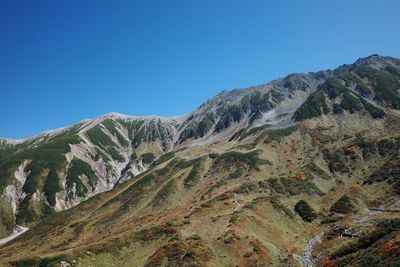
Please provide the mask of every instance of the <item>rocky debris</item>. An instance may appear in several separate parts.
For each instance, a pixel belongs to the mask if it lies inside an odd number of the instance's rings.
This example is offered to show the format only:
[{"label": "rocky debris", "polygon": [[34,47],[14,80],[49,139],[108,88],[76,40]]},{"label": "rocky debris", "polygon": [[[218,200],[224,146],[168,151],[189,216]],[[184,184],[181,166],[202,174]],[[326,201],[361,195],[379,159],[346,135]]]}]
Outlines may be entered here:
[{"label": "rocky debris", "polygon": [[313,257],[312,252],[313,252],[313,248],[317,243],[321,243],[322,239],[323,233],[320,234],[313,237],[309,240],[308,241],[304,249],[302,254],[294,254],[293,257],[298,261],[301,266],[306,267],[312,267],[314,266],[314,262],[319,258],[317,257]]}]

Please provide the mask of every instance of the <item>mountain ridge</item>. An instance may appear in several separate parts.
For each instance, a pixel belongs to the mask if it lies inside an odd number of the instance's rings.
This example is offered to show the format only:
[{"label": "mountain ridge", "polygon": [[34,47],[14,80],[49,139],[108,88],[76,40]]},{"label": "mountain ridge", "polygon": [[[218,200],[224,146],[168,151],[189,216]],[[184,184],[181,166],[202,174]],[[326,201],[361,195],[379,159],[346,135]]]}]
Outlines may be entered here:
[{"label": "mountain ridge", "polygon": [[266,83],[242,88],[226,89],[221,91],[221,92],[207,100],[197,108],[194,110],[183,114],[171,116],[149,115],[145,115],[141,116],[124,114],[116,112],[111,112],[95,117],[96,118],[83,119],[73,124],[55,129],[51,129],[43,131],[26,138],[16,139],[5,137],[0,137],[0,140],[7,141],[7,140],[11,143],[20,143],[38,136],[67,128],[82,123],[108,117],[117,117],[129,119],[160,119],[166,121],[170,120],[173,121],[182,120],[188,117],[199,109],[204,105],[217,101],[227,101],[232,102],[233,96],[242,95],[240,98],[247,94],[265,91],[265,88],[272,89],[274,84],[281,82],[290,83],[290,78],[295,77],[307,77],[308,75],[316,77],[316,80],[326,76],[331,76],[336,71],[351,70],[362,65],[370,64],[375,65],[375,67],[379,69],[382,65],[381,64],[388,61],[400,67],[400,59],[388,56],[382,56],[378,54],[374,54],[364,58],[359,58],[356,62],[348,64],[341,65],[334,69],[328,69],[320,71],[303,73],[301,72],[291,73],[284,77],[274,79]]}]

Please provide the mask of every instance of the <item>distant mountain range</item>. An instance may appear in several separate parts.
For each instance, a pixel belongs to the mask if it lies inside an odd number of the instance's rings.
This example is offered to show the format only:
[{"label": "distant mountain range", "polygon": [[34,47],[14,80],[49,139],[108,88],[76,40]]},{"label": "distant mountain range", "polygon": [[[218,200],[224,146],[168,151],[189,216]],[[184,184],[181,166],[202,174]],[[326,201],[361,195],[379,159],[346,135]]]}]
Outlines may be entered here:
[{"label": "distant mountain range", "polygon": [[0,241],[0,263],[18,266],[181,266],[363,266],[397,266],[400,262],[400,197],[400,59],[373,55],[335,69],[304,74],[298,73],[259,86],[222,92],[187,115],[172,117],[147,116],[141,117],[112,113],[90,120],[85,120],[65,128],[49,131],[24,140],[0,139],[0,238],[15,237]]}]

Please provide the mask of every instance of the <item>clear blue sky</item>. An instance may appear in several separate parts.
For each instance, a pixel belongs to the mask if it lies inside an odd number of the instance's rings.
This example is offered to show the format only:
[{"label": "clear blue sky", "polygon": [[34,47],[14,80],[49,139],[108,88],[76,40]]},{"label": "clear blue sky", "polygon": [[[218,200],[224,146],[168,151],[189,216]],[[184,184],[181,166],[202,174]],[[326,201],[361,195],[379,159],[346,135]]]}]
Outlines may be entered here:
[{"label": "clear blue sky", "polygon": [[24,138],[45,130],[65,126],[85,118],[90,118],[113,111],[133,115],[175,115],[191,111],[203,102],[224,89],[240,88],[263,83],[293,72],[306,72],[335,67],[374,53],[400,57],[400,30],[398,18],[400,9],[400,1],[396,0],[307,0],[303,1],[285,0],[274,1],[262,0],[243,1],[235,0],[203,0],[199,1],[177,0],[108,1],[94,0],[40,0],[36,1],[2,0],[0,4],[0,90],[1,95],[0,116],[0,137]]}]

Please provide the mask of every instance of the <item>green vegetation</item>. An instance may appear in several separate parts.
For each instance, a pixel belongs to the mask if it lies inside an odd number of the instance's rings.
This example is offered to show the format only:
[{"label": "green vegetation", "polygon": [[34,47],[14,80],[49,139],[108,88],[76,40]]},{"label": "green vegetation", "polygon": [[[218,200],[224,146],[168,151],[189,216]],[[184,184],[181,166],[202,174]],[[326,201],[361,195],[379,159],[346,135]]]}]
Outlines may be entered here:
[{"label": "green vegetation", "polygon": [[154,198],[151,203],[152,206],[159,206],[165,204],[168,199],[169,196],[174,193],[177,187],[175,179],[171,179],[171,180],[167,182],[165,186],[160,189]]},{"label": "green vegetation", "polygon": [[359,111],[363,109],[363,105],[359,98],[352,93],[351,91],[347,90],[343,93],[343,99],[341,105],[344,109],[349,111],[351,113],[355,113],[353,112]]},{"label": "green vegetation", "polygon": [[102,123],[105,128],[113,135],[116,136],[120,144],[125,147],[129,146],[129,142],[125,139],[117,129],[116,127],[117,127],[114,121],[110,119],[107,119],[102,122]]},{"label": "green vegetation", "polygon": [[340,79],[336,78],[328,78],[325,83],[321,86],[320,90],[321,90],[326,93],[329,98],[330,99],[334,99],[349,90],[340,82]]},{"label": "green vegetation", "polygon": [[227,191],[229,192],[226,192],[216,197],[216,200],[219,201],[224,201],[233,197],[234,195],[232,191]]},{"label": "green vegetation", "polygon": [[107,148],[107,150],[111,157],[112,158],[117,161],[122,162],[126,161],[125,160],[125,159],[118,151],[115,147],[110,146],[110,147]]},{"label": "green vegetation", "polygon": [[273,207],[276,211],[281,212],[285,215],[290,218],[294,218],[294,213],[288,208],[284,205],[282,203],[279,199],[278,197],[272,196],[273,197],[269,197],[268,199]]},{"label": "green vegetation", "polygon": [[105,154],[98,148],[97,147],[95,148],[96,154],[91,158],[95,161],[98,161],[101,157],[105,163],[106,161],[106,163],[111,161],[109,157]]},{"label": "green vegetation", "polygon": [[333,106],[333,113],[336,114],[341,114],[345,111],[344,110],[339,104],[334,103]]},{"label": "green vegetation", "polygon": [[366,97],[370,96],[372,94],[372,90],[366,86],[366,85],[361,82],[360,82],[356,84],[355,90],[363,96]]},{"label": "green vegetation", "polygon": [[56,192],[61,190],[58,174],[59,171],[66,168],[67,162],[64,155],[70,151],[70,144],[75,144],[80,142],[79,138],[72,129],[47,140],[46,142],[36,144],[35,146],[30,146],[26,144],[16,146],[11,149],[7,149],[5,153],[0,155],[0,181],[0,190],[2,190],[9,182],[18,166],[25,160],[30,160],[24,171],[29,172],[23,190],[27,195],[24,200],[19,209],[18,222],[29,221],[34,221],[43,214],[52,211],[49,207],[41,209],[39,208],[34,211],[30,211],[29,202],[33,194],[38,190],[44,193],[50,205],[54,207]]},{"label": "green vegetation", "polygon": [[216,118],[215,114],[213,113],[207,113],[203,119],[197,124],[191,125],[185,129],[182,133],[180,142],[182,143],[183,142],[188,139],[193,138],[199,138],[204,136],[211,130],[214,125]]},{"label": "green vegetation", "polygon": [[169,128],[164,126],[160,119],[156,119],[152,120],[147,124],[145,124],[143,119],[139,119],[137,120],[127,121],[121,120],[117,120],[117,122],[125,126],[128,131],[128,135],[130,140],[133,147],[136,148],[144,142],[152,142],[158,139],[164,140],[172,138],[172,134]]},{"label": "green vegetation", "polygon": [[[330,110],[327,104],[327,100],[326,95],[332,101],[332,110],[334,114],[341,114],[345,109],[351,113],[364,110],[370,113],[373,118],[383,118],[385,114],[380,108],[376,107],[365,100],[362,96],[370,96],[372,93],[371,89],[365,85],[362,81],[357,78],[350,73],[345,73],[338,76],[341,78],[329,78],[319,89],[319,90],[312,94],[300,108],[295,112],[294,119],[298,121],[319,116],[323,114],[328,114]],[[358,95],[347,88],[341,83],[341,80],[345,81],[346,85],[350,86],[355,83],[355,90],[362,95]],[[341,96],[340,104],[333,102],[333,100],[337,100]]]},{"label": "green vegetation", "polygon": [[239,168],[237,169],[232,173],[229,175],[229,179],[235,179],[239,178],[244,175],[245,171],[243,168]]},{"label": "green vegetation", "polygon": [[263,126],[254,127],[240,132],[239,135],[239,141],[243,140],[244,139],[249,136],[255,135],[256,133],[261,132],[267,129],[268,125],[261,125]]},{"label": "green vegetation", "polygon": [[117,120],[119,123],[123,124],[127,128],[129,137],[132,141],[138,132],[142,127],[144,122],[142,121],[144,120],[137,120],[131,121]]},{"label": "green vegetation", "polygon": [[196,133],[198,137],[202,137],[206,135],[211,129],[215,122],[215,115],[212,113],[208,113],[203,120],[201,120],[198,126]]},{"label": "green vegetation", "polygon": [[[355,253],[363,253],[362,249],[366,252],[370,252],[374,251],[374,247],[378,249],[382,254],[384,248],[378,248],[392,239],[394,239],[397,234],[398,236],[400,229],[400,219],[396,219],[387,219],[379,222],[374,230],[364,233],[355,241],[348,243],[341,247],[331,255],[331,259],[335,259],[343,257]],[[383,258],[387,258],[390,254],[387,254],[385,257],[383,253],[381,256],[383,261],[385,261]],[[379,242],[379,240],[387,240],[385,241]],[[398,257],[399,255],[397,252],[395,255]],[[381,266],[390,266],[388,265],[378,265]],[[359,255],[359,256],[363,257],[363,254]]]},{"label": "green vegetation", "polygon": [[116,146],[116,145],[106,133],[104,133],[100,125],[96,125],[87,131],[86,133],[88,136],[90,140],[94,145],[99,146],[105,148],[109,146]]},{"label": "green vegetation", "polygon": [[306,165],[305,174],[306,172],[306,177],[310,180],[315,179],[313,178],[317,177],[321,178],[325,180],[330,180],[331,178],[327,173],[314,163],[310,163]]},{"label": "green vegetation", "polygon": [[219,157],[219,153],[210,153],[209,156],[211,159],[215,159]]},{"label": "green vegetation", "polygon": [[90,165],[80,159],[74,158],[71,162],[70,167],[69,167],[66,179],[66,185],[68,190],[72,190],[72,189],[75,183],[76,194],[80,197],[84,197],[88,190],[80,178],[81,175],[85,175],[88,179],[89,185],[91,186],[92,190],[94,189],[97,181],[97,178],[94,172],[91,168]]},{"label": "green vegetation", "polygon": [[216,200],[212,199],[210,200],[209,200],[201,204],[201,207],[206,208],[210,208],[213,204],[215,201]]},{"label": "green vegetation", "polygon": [[344,214],[353,213],[356,209],[355,205],[354,205],[352,200],[346,195],[344,195],[333,204],[330,209],[331,212],[340,213]]},{"label": "green vegetation", "polygon": [[97,222],[97,224],[111,223],[113,222],[122,216],[133,207],[137,205],[140,199],[150,192],[149,188],[151,184],[155,181],[158,176],[153,172],[146,172],[136,177],[136,181],[120,194],[107,202],[104,208],[108,208],[108,206],[114,206],[112,205],[123,203],[118,210],[115,211],[112,215],[108,217],[103,220]]},{"label": "green vegetation", "polygon": [[300,179],[296,178],[295,179],[282,177],[280,178],[270,178],[268,181],[272,189],[277,193],[291,196],[292,195],[298,195],[302,193],[307,193],[305,194],[311,195],[316,194],[321,196],[325,194],[312,182],[308,180],[308,179],[304,181]]},{"label": "green vegetation", "polygon": [[144,153],[142,156],[142,162],[145,164],[149,164],[153,163],[156,157],[153,153]]},{"label": "green vegetation", "polygon": [[369,97],[371,96],[373,92],[368,86],[364,84],[365,83],[353,74],[347,71],[342,73],[337,77],[340,79],[344,81],[347,88],[351,88],[354,87],[354,90],[364,97]]},{"label": "green vegetation", "polygon": [[282,85],[291,92],[296,90],[307,91],[307,90],[310,86],[308,82],[306,80],[304,76],[304,79],[302,74],[291,74],[286,77],[283,80],[284,84]]},{"label": "green vegetation", "polygon": [[287,136],[291,134],[297,130],[298,129],[298,125],[295,125],[285,128],[278,129],[270,131],[268,134],[269,139],[274,140],[278,140],[285,136]]},{"label": "green vegetation", "polygon": [[364,108],[369,112],[372,117],[376,119],[383,118],[385,116],[385,112],[381,109],[377,107],[376,107],[365,100],[364,99],[360,99],[363,104]]},{"label": "green vegetation", "polygon": [[152,120],[147,124],[143,124],[143,122],[139,122],[135,124],[133,122],[133,128],[132,143],[135,148],[139,146],[141,143],[146,142],[152,142],[158,139],[163,140],[169,139],[172,138],[172,134],[169,128],[163,126],[163,125],[160,119],[156,120]]},{"label": "green vegetation", "polygon": [[259,155],[259,151],[252,151],[247,153],[243,153],[235,151],[231,151],[222,154],[215,159],[213,166],[217,167],[220,166],[224,166],[228,164],[231,166],[234,164],[238,166],[247,165],[249,168],[249,170],[259,170],[259,166],[261,165],[270,164],[267,160],[260,159],[258,155]]},{"label": "green vegetation", "polygon": [[253,199],[251,203],[243,207],[246,208],[254,209],[259,203],[268,202],[271,204],[275,211],[276,211],[290,218],[294,218],[295,214],[281,202],[277,196],[263,196]]},{"label": "green vegetation", "polygon": [[295,205],[294,209],[297,214],[305,221],[307,222],[311,222],[318,217],[315,211],[306,201],[302,200],[301,200]]},{"label": "green vegetation", "polygon": [[7,235],[12,233],[15,228],[15,224],[12,207],[11,206],[7,201],[1,200],[0,201],[0,234],[5,236],[7,233]]},{"label": "green vegetation", "polygon": [[[383,110],[377,107],[376,107],[368,102],[361,96],[354,93],[348,90],[342,96],[342,101],[340,105],[341,108],[347,110],[351,113],[353,113],[357,111],[361,111],[363,108],[370,113],[370,115],[374,118],[382,118],[386,115],[385,114]],[[333,104],[336,105],[338,104]],[[335,109],[334,112],[335,114]]]},{"label": "green vegetation", "polygon": [[357,70],[357,74],[370,80],[375,94],[375,99],[379,102],[385,104],[394,109],[400,109],[400,94],[399,96],[400,83],[398,79],[394,75],[389,72],[374,69],[370,67],[363,67]]},{"label": "green vegetation", "polygon": [[390,65],[385,67],[385,71],[398,78],[400,78],[400,69]]},{"label": "green vegetation", "polygon": [[[387,182],[390,186],[395,194],[400,195],[400,181],[398,178],[400,174],[400,157],[397,153],[393,153],[386,161],[382,166],[373,172],[370,176],[365,179],[364,184],[369,184],[369,185],[380,182]],[[398,145],[388,149],[390,154],[390,151],[394,151],[399,150]],[[386,149],[381,147],[382,154],[386,154]],[[389,146],[390,143],[385,145]]]},{"label": "green vegetation", "polygon": [[159,165],[171,159],[175,156],[175,153],[174,152],[171,152],[164,154],[157,159],[153,164],[154,166]]},{"label": "green vegetation", "polygon": [[348,87],[352,85],[357,84],[360,82],[362,83],[362,81],[360,80],[355,76],[351,73],[347,71],[342,72],[336,73],[335,73],[337,78],[344,81],[345,82],[345,86]]},{"label": "green vegetation", "polygon": [[[158,169],[155,171],[156,175],[161,176],[165,175],[171,172],[174,167],[179,163],[179,159],[175,158],[169,162],[164,168],[160,169]],[[153,165],[155,165],[154,163]]]},{"label": "green vegetation", "polygon": [[238,212],[240,211],[234,211],[231,216],[229,220],[229,223],[233,224],[236,223],[239,218],[240,213]]},{"label": "green vegetation", "polygon": [[171,168],[168,167],[170,166],[167,166],[161,169],[156,170],[156,174],[162,176],[162,175],[166,175],[166,174],[170,173],[171,169]]},{"label": "green vegetation", "polygon": [[[99,124],[96,126],[88,130],[86,133],[93,144],[98,146],[102,148],[109,153],[111,157],[117,161],[121,162],[125,161],[124,157],[120,154],[116,148],[117,147],[118,147],[106,133],[104,133]],[[106,160],[105,158],[102,159]]]},{"label": "green vegetation", "polygon": [[305,102],[305,103],[301,105],[299,109],[295,112],[294,117],[295,120],[298,121],[320,116],[320,115],[325,114],[329,112],[329,110],[328,106],[326,102],[326,98],[323,91],[322,90],[318,90],[312,94],[311,95]]},{"label": "green vegetation", "polygon": [[347,173],[350,171],[348,162],[347,157],[347,156],[342,149],[338,149],[336,150],[325,150],[324,153],[324,157],[328,162],[328,166],[331,173],[339,172],[343,173]]},{"label": "green vegetation", "polygon": [[202,157],[194,159],[188,161],[184,160],[180,161],[176,166],[177,168],[181,168],[183,169],[191,167],[191,170],[188,175],[184,180],[184,186],[188,188],[192,186],[194,182],[198,181],[200,175],[200,171],[202,164],[203,160],[205,160],[205,157]]},{"label": "green vegetation", "polygon": [[243,110],[238,106],[236,105],[230,105],[224,112],[215,127],[215,132],[220,132],[225,129],[229,127],[232,123],[237,122],[238,122],[243,118],[244,114]]},{"label": "green vegetation", "polygon": [[146,175],[131,186],[132,187],[140,187],[148,184],[153,180],[154,180],[156,176],[152,173],[150,173]]},{"label": "green vegetation", "polygon": [[[330,224],[335,223],[343,218],[343,216],[333,213],[331,213],[326,216],[325,215],[321,221],[321,225],[328,224]],[[336,235],[336,232],[334,232],[334,235]]]},{"label": "green vegetation", "polygon": [[238,188],[234,189],[234,193],[239,194],[247,194],[256,193],[254,192],[259,191],[259,187],[257,183],[251,182],[245,182],[247,183],[242,183]]},{"label": "green vegetation", "polygon": [[52,267],[59,266],[59,263],[63,260],[64,260],[66,256],[64,255],[60,255],[55,257],[47,258],[37,258],[39,257],[31,258],[27,258],[14,261],[10,262],[11,266],[22,267],[38,266],[43,267]]},{"label": "green vegetation", "polygon": [[284,99],[284,95],[278,91],[274,89],[272,89],[262,96],[261,93],[257,92],[249,96],[244,97],[241,101],[240,105],[242,110],[249,113],[250,120],[250,124],[261,117],[263,112],[266,112],[276,107],[277,103],[280,103]]}]

